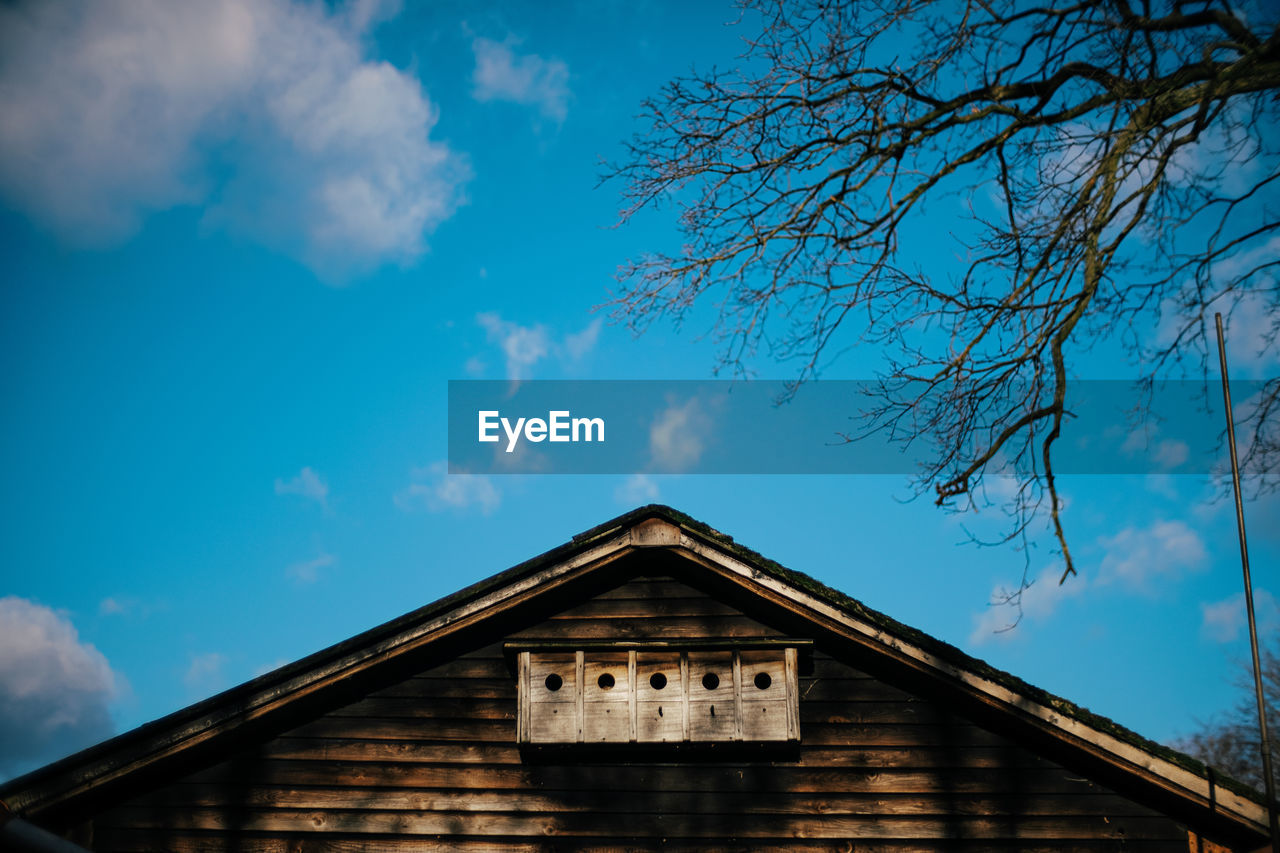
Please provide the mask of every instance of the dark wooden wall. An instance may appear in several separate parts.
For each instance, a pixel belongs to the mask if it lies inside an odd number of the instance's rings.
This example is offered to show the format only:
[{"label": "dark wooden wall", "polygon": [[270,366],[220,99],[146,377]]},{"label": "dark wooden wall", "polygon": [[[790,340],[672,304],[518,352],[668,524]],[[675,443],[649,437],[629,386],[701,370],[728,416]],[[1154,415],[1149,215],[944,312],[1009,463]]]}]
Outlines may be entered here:
[{"label": "dark wooden wall", "polygon": [[503,640],[603,638],[647,639],[782,636],[780,632],[672,578],[640,578],[382,690],[209,768],[95,817],[93,848],[102,851],[332,851],[435,849],[470,851],[667,850],[1187,850],[1186,832],[1177,824],[1009,741],[838,660],[818,646],[801,680],[801,746],[788,753],[613,753],[523,754],[515,744],[516,682],[502,648]]}]

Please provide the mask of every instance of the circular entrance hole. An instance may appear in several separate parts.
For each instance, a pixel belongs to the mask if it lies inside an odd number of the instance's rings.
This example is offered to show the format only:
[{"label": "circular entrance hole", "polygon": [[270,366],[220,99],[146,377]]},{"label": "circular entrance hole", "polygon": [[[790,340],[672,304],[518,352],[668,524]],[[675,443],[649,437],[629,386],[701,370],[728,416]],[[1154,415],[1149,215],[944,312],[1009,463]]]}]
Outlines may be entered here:
[{"label": "circular entrance hole", "polygon": [[718,676],[714,673],[706,673],[702,679],[702,683],[705,689],[710,690],[715,690],[719,685],[720,681]]},{"label": "circular entrance hole", "polygon": [[597,682],[598,686],[603,690],[607,690],[612,689],[615,685],[615,680],[613,675],[609,673],[603,673],[598,677]]},{"label": "circular entrance hole", "polygon": [[552,692],[558,691],[563,685],[562,677],[557,674],[552,673],[547,676],[544,683],[547,689]]},{"label": "circular entrance hole", "polygon": [[667,678],[662,672],[656,672],[650,677],[649,682],[652,688],[656,690],[663,690],[667,684]]},{"label": "circular entrance hole", "polygon": [[754,683],[757,688],[761,690],[767,690],[771,685],[772,681],[770,675],[765,672],[758,672],[754,678]]}]

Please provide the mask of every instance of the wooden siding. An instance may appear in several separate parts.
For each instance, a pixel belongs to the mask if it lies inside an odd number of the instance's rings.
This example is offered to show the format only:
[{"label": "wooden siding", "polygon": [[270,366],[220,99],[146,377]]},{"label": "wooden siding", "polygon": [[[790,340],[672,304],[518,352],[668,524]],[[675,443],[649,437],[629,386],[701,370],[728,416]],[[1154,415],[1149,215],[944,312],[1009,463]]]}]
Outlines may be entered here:
[{"label": "wooden siding", "polygon": [[786,637],[783,632],[671,578],[639,578],[307,723],[165,788],[133,799],[93,819],[95,851],[390,851],[442,849],[469,851],[631,850],[874,851],[938,850],[1187,850],[1187,834],[1179,825],[993,733],[816,649],[800,677],[801,746],[782,751],[685,753],[622,747],[606,754],[585,749],[546,754],[521,750],[516,743],[517,679],[501,644],[508,641]]}]

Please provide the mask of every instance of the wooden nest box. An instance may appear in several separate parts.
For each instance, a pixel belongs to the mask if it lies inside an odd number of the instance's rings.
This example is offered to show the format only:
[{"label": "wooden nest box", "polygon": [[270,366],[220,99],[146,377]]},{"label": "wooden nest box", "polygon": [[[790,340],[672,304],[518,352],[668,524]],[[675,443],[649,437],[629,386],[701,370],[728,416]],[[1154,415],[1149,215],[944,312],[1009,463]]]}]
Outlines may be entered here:
[{"label": "wooden nest box", "polygon": [[569,650],[516,650],[518,674],[518,742],[525,744],[706,744],[726,742],[763,743],[797,742],[800,738],[797,645],[756,647],[668,649],[633,644],[631,648],[609,647]]}]

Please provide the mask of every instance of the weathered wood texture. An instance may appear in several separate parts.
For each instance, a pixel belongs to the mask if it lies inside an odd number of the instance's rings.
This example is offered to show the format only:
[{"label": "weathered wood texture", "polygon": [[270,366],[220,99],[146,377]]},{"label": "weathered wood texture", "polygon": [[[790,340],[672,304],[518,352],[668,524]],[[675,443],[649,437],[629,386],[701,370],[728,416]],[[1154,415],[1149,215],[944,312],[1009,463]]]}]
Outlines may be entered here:
[{"label": "weathered wood texture", "polygon": [[682,650],[586,649],[516,652],[518,697],[517,742],[529,744],[654,744],[743,742],[748,743],[782,743],[799,740],[797,654],[795,645],[760,649]]},{"label": "weathered wood texture", "polygon": [[687,637],[781,637],[785,634],[672,579],[642,578],[384,689],[200,772],[95,816],[93,847],[101,851],[391,851],[438,849],[469,851],[634,850],[763,851],[1056,850],[1187,850],[1187,832],[1172,820],[1034,754],[1004,738],[852,667],[817,648],[799,677],[801,745],[786,752],[662,752],[660,747],[594,754],[588,749],[547,754],[523,753],[516,743],[517,675],[501,644],[510,640],[668,639]]}]

